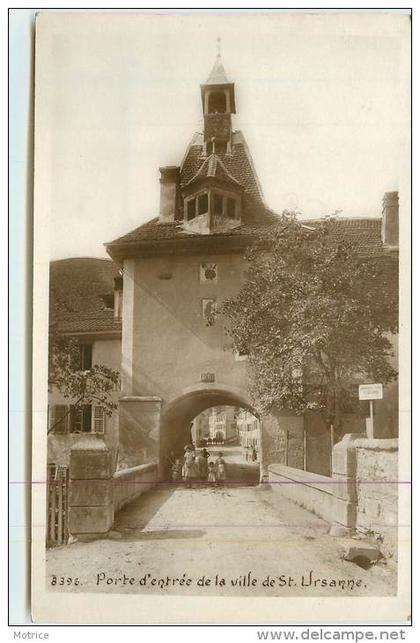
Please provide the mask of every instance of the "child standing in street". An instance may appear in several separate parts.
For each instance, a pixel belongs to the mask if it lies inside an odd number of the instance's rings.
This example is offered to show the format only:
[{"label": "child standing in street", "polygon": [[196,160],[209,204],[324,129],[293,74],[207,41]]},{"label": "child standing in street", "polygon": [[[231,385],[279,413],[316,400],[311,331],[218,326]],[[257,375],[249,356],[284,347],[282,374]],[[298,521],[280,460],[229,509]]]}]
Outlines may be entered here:
[{"label": "child standing in street", "polygon": [[208,465],[208,482],[212,484],[213,486],[216,482],[216,472],[215,465],[213,462],[209,462]]},{"label": "child standing in street", "polygon": [[223,484],[223,483],[226,479],[226,468],[222,453],[220,452],[217,459],[215,464],[216,468],[216,474],[217,484]]},{"label": "child standing in street", "polygon": [[181,480],[182,470],[180,459],[176,459],[176,460],[172,467],[172,482],[176,482]]}]

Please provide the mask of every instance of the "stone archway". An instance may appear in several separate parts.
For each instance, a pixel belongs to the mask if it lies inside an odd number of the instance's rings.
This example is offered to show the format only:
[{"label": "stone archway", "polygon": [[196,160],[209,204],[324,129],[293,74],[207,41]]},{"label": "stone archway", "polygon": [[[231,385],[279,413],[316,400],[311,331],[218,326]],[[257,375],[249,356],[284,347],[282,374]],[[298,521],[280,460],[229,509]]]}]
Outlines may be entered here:
[{"label": "stone archway", "polygon": [[258,414],[253,408],[247,396],[240,391],[225,387],[202,387],[194,389],[188,389],[183,392],[175,399],[163,405],[161,413],[160,426],[159,455],[160,470],[163,471],[166,455],[173,450],[176,455],[182,455],[184,445],[190,443],[190,426],[193,419],[203,411],[213,406],[234,406],[246,409],[258,418]]}]

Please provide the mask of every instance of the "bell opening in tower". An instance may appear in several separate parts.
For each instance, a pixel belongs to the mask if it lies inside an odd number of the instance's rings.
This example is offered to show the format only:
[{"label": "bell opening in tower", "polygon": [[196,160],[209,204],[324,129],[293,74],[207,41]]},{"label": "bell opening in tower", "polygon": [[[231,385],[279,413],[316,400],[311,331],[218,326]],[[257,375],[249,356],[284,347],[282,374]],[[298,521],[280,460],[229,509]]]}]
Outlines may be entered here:
[{"label": "bell opening in tower", "polygon": [[226,96],[224,92],[213,92],[209,95],[208,112],[211,114],[226,114]]}]

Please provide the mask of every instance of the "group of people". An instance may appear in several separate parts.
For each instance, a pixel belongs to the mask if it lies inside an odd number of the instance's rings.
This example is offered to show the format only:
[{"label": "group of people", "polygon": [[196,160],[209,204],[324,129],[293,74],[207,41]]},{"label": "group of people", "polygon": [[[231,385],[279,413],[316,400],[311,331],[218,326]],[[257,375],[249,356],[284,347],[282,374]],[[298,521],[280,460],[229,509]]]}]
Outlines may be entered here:
[{"label": "group of people", "polygon": [[226,464],[221,451],[215,460],[210,460],[210,452],[205,448],[197,451],[193,445],[186,445],[184,448],[184,458],[176,458],[172,451],[169,460],[171,470],[171,477],[173,482],[177,482],[184,481],[187,487],[191,487],[194,481],[202,483],[209,483],[213,485],[222,485],[226,479]]}]

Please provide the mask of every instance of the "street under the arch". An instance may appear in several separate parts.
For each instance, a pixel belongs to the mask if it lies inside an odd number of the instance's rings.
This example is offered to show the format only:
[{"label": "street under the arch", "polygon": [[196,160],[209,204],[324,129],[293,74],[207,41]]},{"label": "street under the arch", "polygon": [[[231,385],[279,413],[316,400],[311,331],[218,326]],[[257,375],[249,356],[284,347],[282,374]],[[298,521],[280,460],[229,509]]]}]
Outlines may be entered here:
[{"label": "street under the arch", "polygon": [[329,524],[281,496],[278,490],[256,484],[258,469],[255,463],[245,463],[239,447],[224,447],[224,456],[234,475],[225,486],[194,485],[190,490],[183,485],[158,485],[122,509],[117,515],[109,538],[90,542],[75,542],[68,546],[47,550],[47,584],[51,590],[78,592],[135,593],[236,596],[382,596],[395,594],[397,585],[396,564],[390,561],[380,563],[367,570],[342,559],[343,546],[355,540],[329,536]]}]

